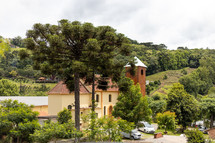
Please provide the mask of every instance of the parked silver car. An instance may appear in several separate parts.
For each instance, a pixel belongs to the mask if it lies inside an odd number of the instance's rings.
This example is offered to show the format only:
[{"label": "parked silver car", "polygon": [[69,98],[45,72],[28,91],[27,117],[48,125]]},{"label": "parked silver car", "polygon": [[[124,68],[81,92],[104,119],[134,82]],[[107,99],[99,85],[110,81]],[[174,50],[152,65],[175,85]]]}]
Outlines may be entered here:
[{"label": "parked silver car", "polygon": [[132,131],[128,133],[124,132],[121,132],[122,136],[125,138],[134,139],[132,140],[137,139],[141,139],[141,133],[136,130],[132,130]]},{"label": "parked silver car", "polygon": [[138,130],[146,133],[154,133],[155,131],[154,127],[150,124],[149,123],[144,121],[140,121],[140,123],[139,121],[140,127],[138,127]]}]

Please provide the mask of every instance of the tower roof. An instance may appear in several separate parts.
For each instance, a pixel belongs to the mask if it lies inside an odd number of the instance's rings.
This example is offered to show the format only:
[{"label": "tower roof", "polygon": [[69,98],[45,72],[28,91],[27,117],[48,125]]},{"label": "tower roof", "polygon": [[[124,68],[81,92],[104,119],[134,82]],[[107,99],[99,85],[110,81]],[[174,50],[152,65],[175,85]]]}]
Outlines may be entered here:
[{"label": "tower roof", "polygon": [[[140,59],[139,59],[135,56],[134,58],[136,63],[135,64],[136,68],[137,66],[144,67],[146,68],[147,66],[145,64],[140,61]],[[124,66],[126,67],[130,67],[130,64],[128,63]]]}]

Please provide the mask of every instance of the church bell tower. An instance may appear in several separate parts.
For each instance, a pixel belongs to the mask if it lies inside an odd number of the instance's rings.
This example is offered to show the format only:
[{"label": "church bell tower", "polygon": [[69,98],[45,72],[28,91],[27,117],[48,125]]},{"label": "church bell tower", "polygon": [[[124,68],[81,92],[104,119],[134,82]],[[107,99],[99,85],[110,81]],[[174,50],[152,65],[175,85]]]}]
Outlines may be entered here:
[{"label": "church bell tower", "polygon": [[136,63],[135,62],[136,71],[134,76],[133,76],[128,72],[129,70],[127,69],[131,68],[129,64],[128,63],[125,67],[126,71],[126,77],[127,77],[131,78],[134,82],[135,86],[138,82],[139,83],[141,90],[142,95],[145,96],[146,75],[146,70],[147,66],[144,64],[135,56],[134,58]]}]

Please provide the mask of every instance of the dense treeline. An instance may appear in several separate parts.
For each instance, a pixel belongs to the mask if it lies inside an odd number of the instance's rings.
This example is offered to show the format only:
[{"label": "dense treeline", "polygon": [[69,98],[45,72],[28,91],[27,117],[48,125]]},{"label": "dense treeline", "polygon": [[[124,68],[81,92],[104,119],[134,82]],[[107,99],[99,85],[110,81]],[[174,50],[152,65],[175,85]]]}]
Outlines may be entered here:
[{"label": "dense treeline", "polygon": [[185,67],[198,68],[200,64],[199,61],[204,55],[208,55],[212,50],[206,49],[189,49],[181,47],[180,47],[176,50],[168,50],[165,45],[161,44],[159,45],[155,45],[151,43],[147,43],[144,45],[145,44],[139,45],[133,45],[133,49],[132,56],[137,56],[147,67],[147,75],[149,75],[163,71],[170,70],[175,70],[180,69]]}]

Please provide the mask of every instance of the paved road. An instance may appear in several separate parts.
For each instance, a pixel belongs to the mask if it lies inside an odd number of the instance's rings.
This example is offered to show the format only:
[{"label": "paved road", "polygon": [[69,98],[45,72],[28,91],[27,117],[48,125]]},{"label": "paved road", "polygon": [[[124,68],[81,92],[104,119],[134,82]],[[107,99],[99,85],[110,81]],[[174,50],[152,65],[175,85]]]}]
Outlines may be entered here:
[{"label": "paved road", "polygon": [[183,136],[176,136],[164,135],[163,137],[155,139],[153,138],[149,138],[144,140],[145,142],[158,143],[186,143],[187,142],[185,137]]}]

